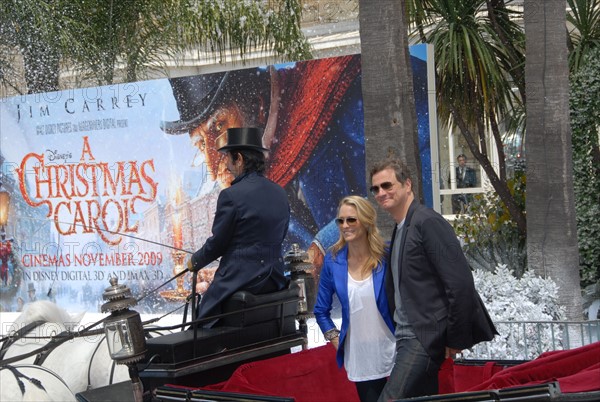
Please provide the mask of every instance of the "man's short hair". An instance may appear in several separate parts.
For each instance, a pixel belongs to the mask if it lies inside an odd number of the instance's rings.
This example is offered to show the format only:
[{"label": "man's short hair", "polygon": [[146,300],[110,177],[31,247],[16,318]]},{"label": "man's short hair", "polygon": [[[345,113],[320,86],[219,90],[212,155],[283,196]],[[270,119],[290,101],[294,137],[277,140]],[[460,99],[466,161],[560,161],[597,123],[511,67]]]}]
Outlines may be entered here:
[{"label": "man's short hair", "polygon": [[460,154],[457,156],[457,160],[461,158],[464,158],[466,160],[468,159],[466,155],[464,154]]},{"label": "man's short hair", "polygon": [[370,176],[371,182],[374,175],[386,169],[390,169],[394,170],[397,181],[403,184],[408,180],[412,181],[412,175],[409,167],[403,162],[397,159],[389,158],[382,161],[376,163],[371,167],[370,172]]},{"label": "man's short hair", "polygon": [[233,148],[228,151],[231,155],[233,161],[235,161],[239,158],[237,154],[241,154],[244,160],[244,173],[255,172],[263,174],[265,170],[265,156],[263,151],[245,148]]}]

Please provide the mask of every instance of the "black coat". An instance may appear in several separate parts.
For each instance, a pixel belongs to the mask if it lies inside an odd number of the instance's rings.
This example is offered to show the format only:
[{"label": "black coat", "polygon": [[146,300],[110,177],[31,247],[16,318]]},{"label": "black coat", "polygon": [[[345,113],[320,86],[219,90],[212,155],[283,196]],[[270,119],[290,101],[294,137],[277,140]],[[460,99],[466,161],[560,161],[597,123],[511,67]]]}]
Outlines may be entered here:
[{"label": "black coat", "polygon": [[[400,284],[401,299],[409,321],[418,339],[433,360],[440,363],[444,360],[445,348],[466,349],[479,342],[491,340],[497,332],[474,286],[473,277],[458,240],[450,224],[438,213],[415,200],[410,206],[404,224],[399,256]],[[391,272],[386,277],[386,290],[391,312],[395,311],[394,290],[393,278]],[[392,244],[396,233],[394,229]]]},{"label": "black coat", "polygon": [[471,188],[476,186],[476,174],[475,170],[469,167],[465,166],[464,176],[460,174],[460,168],[458,167],[455,168],[456,188]]},{"label": "black coat", "polygon": [[278,185],[257,173],[248,173],[240,176],[233,181],[231,187],[221,191],[218,198],[216,211],[212,229],[212,235],[199,250],[194,253],[191,260],[194,268],[199,269],[220,257],[220,263],[215,273],[213,281],[202,298],[198,312],[198,319],[222,313],[220,304],[238,290],[247,290],[253,293],[261,293],[261,289],[268,283],[270,288],[276,287],[273,291],[283,289],[287,283],[282,255],[282,243],[287,232],[290,216],[289,205],[285,191]]}]

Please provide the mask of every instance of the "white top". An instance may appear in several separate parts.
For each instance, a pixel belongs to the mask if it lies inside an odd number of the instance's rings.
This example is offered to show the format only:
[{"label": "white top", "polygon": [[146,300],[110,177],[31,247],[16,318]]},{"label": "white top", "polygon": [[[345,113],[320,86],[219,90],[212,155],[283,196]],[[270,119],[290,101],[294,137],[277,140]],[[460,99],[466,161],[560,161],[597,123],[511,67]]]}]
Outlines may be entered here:
[{"label": "white top", "polygon": [[356,281],[348,274],[348,290],[350,313],[349,327],[345,341],[344,364],[349,380],[354,382],[365,381],[387,377],[391,372],[395,356],[395,348],[396,342],[394,334],[389,330],[376,306],[372,275],[361,281]]}]

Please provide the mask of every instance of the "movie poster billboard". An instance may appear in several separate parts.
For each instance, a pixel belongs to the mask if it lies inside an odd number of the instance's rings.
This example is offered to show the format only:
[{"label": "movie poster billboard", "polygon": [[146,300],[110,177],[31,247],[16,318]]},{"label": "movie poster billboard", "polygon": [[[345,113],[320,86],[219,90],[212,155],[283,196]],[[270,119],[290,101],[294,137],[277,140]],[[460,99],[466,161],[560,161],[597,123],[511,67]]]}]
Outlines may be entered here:
[{"label": "movie poster billboard", "polygon": [[[221,154],[216,151],[223,143],[228,127],[263,127],[263,143],[269,150],[265,175],[283,187],[288,194],[292,216],[283,252],[295,244],[312,254],[322,252],[337,240],[338,232],[333,220],[339,200],[350,193],[366,196],[363,114],[360,55],[347,56],[184,77],[61,91],[2,99],[0,103],[0,143],[2,188],[11,196],[1,248],[0,308],[4,311],[19,311],[26,302],[43,299],[52,300],[68,310],[97,312],[103,303],[102,294],[112,276],[131,288],[136,297],[144,296],[137,309],[144,313],[162,313],[180,305],[189,291],[190,275],[156,289],[184,267],[192,252],[200,248],[209,237],[219,191],[228,186],[233,178],[227,170]],[[199,292],[207,287],[218,260],[199,273]],[[420,127],[424,140],[428,141],[429,127]],[[427,98],[427,85],[415,88]],[[415,56],[412,64],[427,62]]]}]

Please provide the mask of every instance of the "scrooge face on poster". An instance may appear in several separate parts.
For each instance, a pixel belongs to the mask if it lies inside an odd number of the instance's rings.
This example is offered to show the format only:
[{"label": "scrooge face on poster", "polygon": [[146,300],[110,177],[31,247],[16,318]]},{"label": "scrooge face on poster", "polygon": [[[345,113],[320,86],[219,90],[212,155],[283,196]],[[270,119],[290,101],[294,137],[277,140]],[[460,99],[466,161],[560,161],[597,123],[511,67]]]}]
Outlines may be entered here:
[{"label": "scrooge face on poster", "polygon": [[[263,143],[269,150],[265,175],[287,191],[292,217],[282,252],[288,251],[294,242],[304,250],[325,250],[339,238],[334,220],[339,200],[348,194],[366,195],[360,56],[356,55],[170,79],[163,79],[15,97],[0,100],[0,146],[2,187],[11,197],[4,238],[0,248],[0,304],[3,311],[20,311],[24,303],[47,298],[72,311],[98,311],[103,302],[102,294],[112,276],[129,287],[137,298],[148,293],[184,269],[190,254],[202,246],[210,235],[218,193],[234,179],[226,169],[222,155],[216,151],[226,136],[227,127],[259,127],[264,129]],[[190,276],[186,273],[184,281],[174,282],[146,296],[137,310],[148,314],[169,311],[181,304],[190,290]],[[217,267],[218,261],[199,273],[198,291],[210,284],[210,274]]]}]

